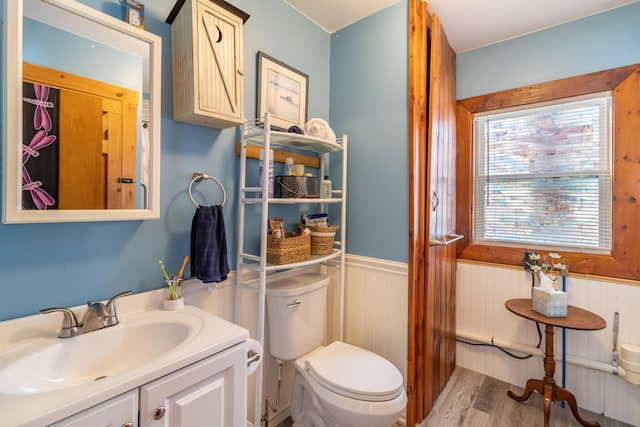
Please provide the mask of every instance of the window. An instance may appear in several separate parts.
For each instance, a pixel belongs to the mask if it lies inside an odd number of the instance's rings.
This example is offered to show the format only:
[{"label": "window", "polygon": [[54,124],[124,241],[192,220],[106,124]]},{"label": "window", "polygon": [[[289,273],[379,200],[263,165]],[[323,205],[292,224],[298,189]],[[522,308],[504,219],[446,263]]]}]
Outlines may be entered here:
[{"label": "window", "polygon": [[[638,243],[640,210],[640,118],[640,63],[612,69],[460,100],[456,108],[456,212],[457,232],[466,236],[456,247],[458,259],[518,266],[522,267],[525,251],[539,249],[558,250],[571,266],[572,273],[584,274],[630,280],[637,284],[640,279],[640,247]],[[598,246],[581,242],[579,247],[569,248],[566,241],[533,242],[516,240],[518,234],[544,235],[539,230],[534,232],[535,219],[525,218],[517,220],[504,218],[511,221],[511,242],[485,225],[487,239],[472,233],[483,216],[475,211],[485,208],[475,205],[474,191],[475,185],[487,187],[489,192],[498,185],[506,186],[507,178],[520,170],[509,163],[509,155],[501,155],[509,173],[487,166],[486,183],[474,179],[477,128],[474,118],[541,107],[549,107],[561,100],[572,102],[574,97],[587,97],[580,100],[597,98],[603,92],[610,92],[610,145],[607,154],[602,144],[597,151],[600,155],[598,168],[592,167],[595,159],[591,160],[590,172],[584,172],[579,178],[586,177],[593,187],[592,209],[598,206],[600,220],[607,220],[606,212],[609,208],[611,225],[598,224],[598,232],[593,228],[590,234],[594,242],[598,235]],[[550,183],[550,194],[564,196],[566,189],[558,184],[559,180],[571,181],[562,167],[564,161],[570,163],[575,159],[556,154],[554,161],[542,166],[557,168],[553,171],[533,169],[529,178],[540,181],[544,178],[555,177],[556,182]],[[560,198],[538,209],[547,217],[568,218],[575,223],[584,224],[588,222],[586,216],[578,220],[566,205],[573,197]],[[530,187],[521,204],[535,204],[532,195],[547,192],[536,180],[537,187]],[[609,174],[612,178],[609,197],[606,194],[606,174],[599,168],[608,161],[610,165]],[[502,145],[489,146],[489,154],[498,154],[507,145],[505,141]],[[585,215],[587,203],[580,202],[583,206],[578,211]],[[610,243],[606,243],[606,229],[610,230]],[[584,185],[578,192],[583,196],[587,193]],[[564,149],[564,145],[556,144],[554,149]],[[598,193],[594,192],[597,180]],[[489,199],[490,204],[499,202]],[[522,147],[530,150],[532,146]]]},{"label": "window", "polygon": [[528,245],[535,247],[569,248],[583,252],[611,253],[611,211],[612,207],[611,188],[611,97],[608,92],[582,97],[558,100],[551,103],[528,105],[510,109],[476,114],[474,121],[475,175],[474,196],[474,234],[476,242]]}]

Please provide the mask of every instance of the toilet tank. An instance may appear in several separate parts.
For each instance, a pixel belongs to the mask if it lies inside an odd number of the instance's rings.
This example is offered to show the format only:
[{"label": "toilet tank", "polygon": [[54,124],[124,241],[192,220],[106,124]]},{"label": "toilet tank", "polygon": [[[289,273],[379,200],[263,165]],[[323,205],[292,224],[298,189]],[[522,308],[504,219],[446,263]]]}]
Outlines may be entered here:
[{"label": "toilet tank", "polygon": [[270,353],[274,356],[283,360],[293,360],[322,345],[325,336],[327,291],[329,280],[328,276],[317,273],[304,273],[288,277],[267,281],[266,290],[266,297],[269,327],[269,341]]}]

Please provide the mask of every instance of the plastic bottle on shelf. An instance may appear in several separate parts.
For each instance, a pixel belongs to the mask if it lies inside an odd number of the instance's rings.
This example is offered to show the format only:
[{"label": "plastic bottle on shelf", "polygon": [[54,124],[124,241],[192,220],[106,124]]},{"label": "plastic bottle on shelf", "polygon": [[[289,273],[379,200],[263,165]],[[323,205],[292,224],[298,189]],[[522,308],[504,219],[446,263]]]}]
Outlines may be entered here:
[{"label": "plastic bottle on shelf", "polygon": [[[273,199],[274,195],[274,153],[273,149],[270,149],[269,157],[268,176],[268,197]],[[259,179],[261,188],[263,184],[264,168],[264,149],[261,148],[259,158]],[[260,192],[258,197],[262,197],[262,192]]]},{"label": "plastic bottle on shelf", "polygon": [[290,176],[295,175],[294,163],[294,159],[291,157],[287,157],[285,161],[284,175],[286,176]]},{"label": "plastic bottle on shelf", "polygon": [[320,198],[324,199],[328,199],[332,198],[332,183],[328,176],[326,174],[321,182],[320,194]]}]

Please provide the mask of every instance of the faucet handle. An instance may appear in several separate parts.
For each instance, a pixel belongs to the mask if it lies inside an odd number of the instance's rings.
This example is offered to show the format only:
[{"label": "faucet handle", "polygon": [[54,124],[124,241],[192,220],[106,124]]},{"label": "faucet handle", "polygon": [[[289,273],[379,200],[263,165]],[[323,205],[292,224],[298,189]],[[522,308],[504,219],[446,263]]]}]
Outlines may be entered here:
[{"label": "faucet handle", "polygon": [[125,296],[132,295],[132,291],[128,290],[120,293],[116,295],[109,300],[106,305],[107,310],[109,313],[109,317],[108,322],[110,326],[117,324],[118,322],[116,311],[115,302],[118,299]]},{"label": "faucet handle", "polygon": [[111,312],[111,315],[115,315],[115,301],[120,298],[125,296],[132,295],[132,290],[127,290],[129,291],[124,291],[116,295],[109,300],[106,305],[108,310]]},{"label": "faucet handle", "polygon": [[39,310],[41,314],[47,314],[55,312],[63,312],[63,318],[61,328],[58,337],[61,338],[66,338],[78,335],[80,333],[78,325],[77,318],[74,312],[69,309],[65,308],[48,308]]}]

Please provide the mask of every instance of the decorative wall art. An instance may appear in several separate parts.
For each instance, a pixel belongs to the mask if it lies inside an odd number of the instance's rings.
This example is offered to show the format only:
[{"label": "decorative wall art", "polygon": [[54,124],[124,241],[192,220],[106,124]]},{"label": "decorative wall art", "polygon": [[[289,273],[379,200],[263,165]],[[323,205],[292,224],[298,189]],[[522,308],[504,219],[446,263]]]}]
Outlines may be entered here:
[{"label": "decorative wall art", "polygon": [[293,126],[304,127],[307,117],[308,75],[297,70],[261,52],[258,52],[258,85],[257,116],[262,118],[268,110],[271,116],[271,127],[275,129],[286,130]]},{"label": "decorative wall art", "polygon": [[57,209],[56,201],[58,196],[59,147],[57,141],[60,90],[40,84],[23,82],[23,133],[22,156],[22,208],[29,210]]}]

